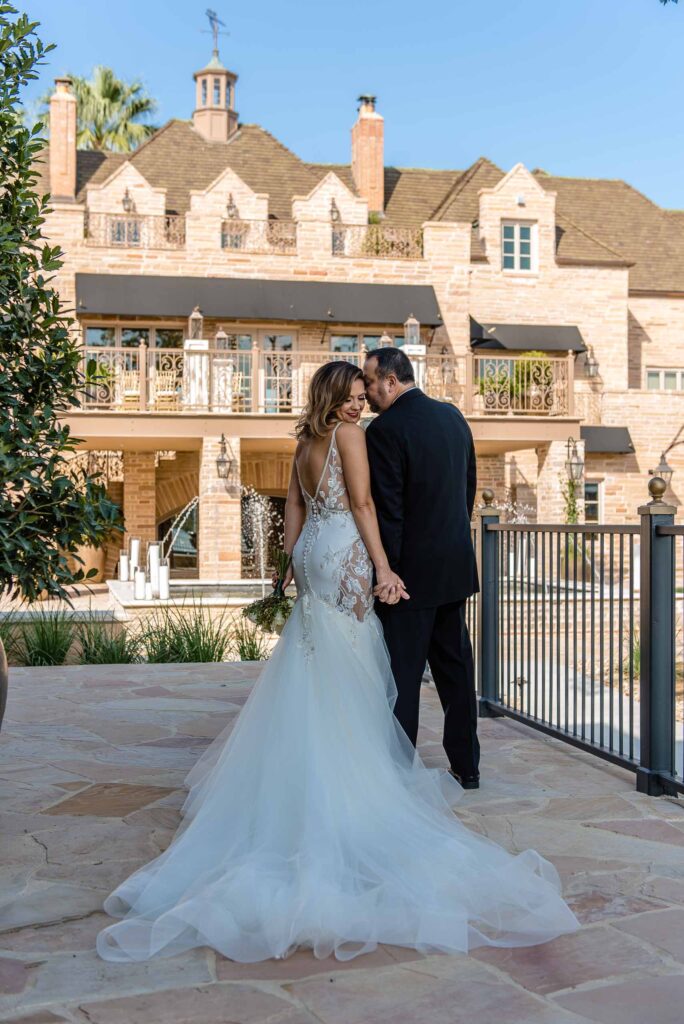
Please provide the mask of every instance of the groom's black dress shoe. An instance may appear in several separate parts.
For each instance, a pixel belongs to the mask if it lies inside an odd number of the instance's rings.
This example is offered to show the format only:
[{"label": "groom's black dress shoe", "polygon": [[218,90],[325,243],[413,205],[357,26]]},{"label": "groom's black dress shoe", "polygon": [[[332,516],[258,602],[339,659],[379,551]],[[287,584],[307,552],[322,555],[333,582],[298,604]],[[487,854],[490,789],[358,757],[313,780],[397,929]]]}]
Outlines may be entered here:
[{"label": "groom's black dress shoe", "polygon": [[461,785],[463,789],[470,790],[474,790],[479,789],[480,777],[479,775],[461,776],[452,769],[449,769],[449,774],[456,779],[457,782]]}]

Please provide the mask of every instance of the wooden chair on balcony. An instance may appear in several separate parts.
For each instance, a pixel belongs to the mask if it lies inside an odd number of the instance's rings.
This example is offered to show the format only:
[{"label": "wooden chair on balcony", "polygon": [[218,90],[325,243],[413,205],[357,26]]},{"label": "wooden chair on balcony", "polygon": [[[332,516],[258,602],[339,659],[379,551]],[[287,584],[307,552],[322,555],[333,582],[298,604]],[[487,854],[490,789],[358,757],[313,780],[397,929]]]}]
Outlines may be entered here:
[{"label": "wooden chair on balcony", "polygon": [[233,412],[242,412],[246,411],[246,398],[243,389],[243,384],[244,376],[242,372],[236,371],[232,374],[231,386],[232,385],[231,407]]},{"label": "wooden chair on balcony", "polygon": [[156,411],[177,411],[180,406],[179,384],[177,372],[174,370],[166,370],[162,371],[156,371],[154,375],[154,381],[153,404]]},{"label": "wooden chair on balcony", "polygon": [[140,376],[138,370],[119,370],[116,375],[115,388],[115,405],[120,408],[127,409],[139,409],[141,393],[140,388]]},{"label": "wooden chair on balcony", "polygon": [[428,362],[425,371],[425,390],[427,395],[433,398],[452,403],[457,405],[461,394],[461,388],[458,383],[456,367],[447,365],[443,366],[432,365]]}]

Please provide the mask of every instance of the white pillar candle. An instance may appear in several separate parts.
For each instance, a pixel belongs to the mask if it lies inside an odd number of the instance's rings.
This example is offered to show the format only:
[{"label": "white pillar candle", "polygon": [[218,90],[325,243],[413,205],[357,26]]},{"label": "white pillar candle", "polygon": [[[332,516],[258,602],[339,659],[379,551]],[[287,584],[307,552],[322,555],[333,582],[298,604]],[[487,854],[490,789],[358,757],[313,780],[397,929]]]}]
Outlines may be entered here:
[{"label": "white pillar candle", "polygon": [[129,560],[130,562],[130,571],[134,572],[140,564],[140,538],[131,538],[129,546],[130,550]]},{"label": "white pillar candle", "polygon": [[134,600],[144,600],[145,598],[146,575],[144,569],[137,567],[134,572]]},{"label": "white pillar candle", "polygon": [[148,547],[148,566],[152,597],[155,598],[159,597],[159,574],[161,553],[159,543],[151,543]]},{"label": "white pillar candle", "polygon": [[162,560],[159,569],[159,600],[169,600],[170,596],[170,567],[167,560]]},{"label": "white pillar candle", "polygon": [[121,551],[120,554],[118,570],[118,578],[120,582],[129,582],[129,556],[125,551]]}]

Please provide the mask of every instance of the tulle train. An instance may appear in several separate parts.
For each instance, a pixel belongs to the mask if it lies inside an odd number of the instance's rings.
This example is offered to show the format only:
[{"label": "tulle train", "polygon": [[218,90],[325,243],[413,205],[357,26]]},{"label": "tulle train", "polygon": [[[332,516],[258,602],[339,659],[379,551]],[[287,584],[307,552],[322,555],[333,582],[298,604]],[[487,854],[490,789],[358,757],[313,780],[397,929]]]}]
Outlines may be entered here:
[{"label": "tulle train", "polygon": [[578,928],[577,920],[561,898],[558,875],[552,865],[530,849],[516,856],[463,827],[450,808],[463,792],[448,774],[426,769],[390,713],[396,692],[379,624],[373,613],[361,624],[312,596],[297,602],[271,660],[267,663],[233,729],[221,733],[190,772],[181,826],[168,850],[124,881],[105,901],[106,912],[122,919],[100,932],[96,946],[103,959],[118,961],[143,960],[206,945],[234,960],[246,963],[284,955],[296,947],[310,947],[316,956],[349,959],[385,943],[432,951],[466,951],[482,944],[508,946],[537,944]]}]

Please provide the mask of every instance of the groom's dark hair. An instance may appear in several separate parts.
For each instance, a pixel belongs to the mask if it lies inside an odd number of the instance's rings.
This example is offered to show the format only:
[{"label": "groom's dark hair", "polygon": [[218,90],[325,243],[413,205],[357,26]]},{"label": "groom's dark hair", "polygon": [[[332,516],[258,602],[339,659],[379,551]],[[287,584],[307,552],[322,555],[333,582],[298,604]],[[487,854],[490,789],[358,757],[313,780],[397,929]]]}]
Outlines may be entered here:
[{"label": "groom's dark hair", "polygon": [[414,370],[409,359],[401,349],[389,346],[374,350],[368,354],[368,358],[374,358],[377,363],[377,376],[381,379],[385,378],[392,373],[400,383],[408,383],[415,382]]}]

